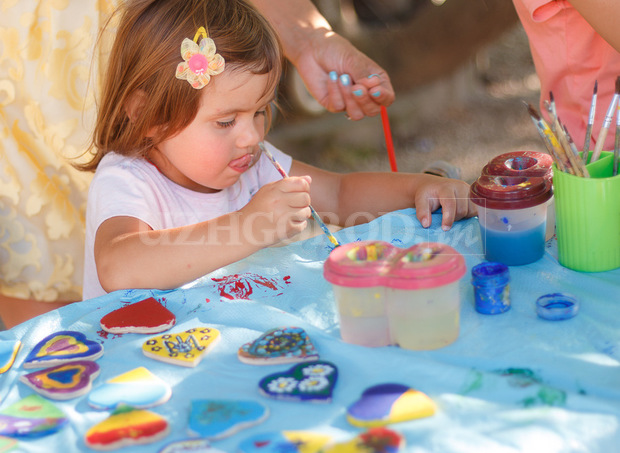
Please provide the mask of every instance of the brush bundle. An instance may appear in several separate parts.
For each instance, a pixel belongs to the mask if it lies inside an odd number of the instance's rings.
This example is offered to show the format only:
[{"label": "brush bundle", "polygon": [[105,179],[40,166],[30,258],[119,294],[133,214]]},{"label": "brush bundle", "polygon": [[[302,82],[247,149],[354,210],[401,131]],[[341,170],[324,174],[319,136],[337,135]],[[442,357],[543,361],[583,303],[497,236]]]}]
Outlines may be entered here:
[{"label": "brush bundle", "polygon": [[[581,156],[567,129],[561,122],[557,115],[553,93],[550,93],[550,98],[544,104],[550,119],[550,124],[541,116],[531,104],[526,103],[530,116],[536,127],[550,155],[552,156],[558,170],[577,176],[587,178],[591,177],[585,165],[598,160],[603,150],[604,143],[615,113],[620,109],[620,77],[617,77],[615,87],[615,92],[609,106],[601,129],[598,136],[594,150],[589,152],[595,113],[598,83],[595,83],[585,140]],[[618,163],[620,152],[620,111],[616,115],[616,131],[614,152],[613,175],[618,175]]]}]

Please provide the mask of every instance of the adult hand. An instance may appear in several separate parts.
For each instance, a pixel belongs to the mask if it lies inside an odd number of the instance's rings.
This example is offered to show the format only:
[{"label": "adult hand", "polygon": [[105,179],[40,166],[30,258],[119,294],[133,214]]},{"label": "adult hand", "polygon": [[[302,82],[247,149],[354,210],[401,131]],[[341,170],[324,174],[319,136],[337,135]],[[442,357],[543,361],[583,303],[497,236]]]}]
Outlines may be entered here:
[{"label": "adult hand", "polygon": [[330,30],[324,30],[314,34],[305,47],[303,51],[298,53],[294,63],[310,94],[330,112],[345,112],[348,117],[353,120],[359,120],[367,116],[374,116],[379,113],[381,105],[388,106],[394,101],[395,95],[388,75],[382,68],[367,56],[352,45],[350,41]]}]

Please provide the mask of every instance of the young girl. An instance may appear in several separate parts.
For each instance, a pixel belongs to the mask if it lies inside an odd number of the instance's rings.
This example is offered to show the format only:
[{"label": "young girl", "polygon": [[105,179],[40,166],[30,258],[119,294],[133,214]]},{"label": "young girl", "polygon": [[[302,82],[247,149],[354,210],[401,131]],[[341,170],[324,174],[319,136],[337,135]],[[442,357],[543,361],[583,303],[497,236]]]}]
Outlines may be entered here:
[{"label": "young girl", "polygon": [[128,0],[124,5],[104,84],[93,141],[96,152],[84,169],[96,171],[88,199],[84,288],[83,299],[126,288],[174,288],[302,231],[311,215],[310,204],[329,222],[345,226],[397,209],[415,206],[422,226],[429,227],[431,211],[443,207],[443,229],[448,229],[454,220],[475,214],[468,201],[468,185],[463,182],[427,175],[380,173],[335,174],[298,162],[265,143],[290,177],[283,180],[266,156],[260,154],[259,143],[263,141],[270,116],[270,108],[282,68],[282,52],[277,37],[268,22],[244,0]]}]

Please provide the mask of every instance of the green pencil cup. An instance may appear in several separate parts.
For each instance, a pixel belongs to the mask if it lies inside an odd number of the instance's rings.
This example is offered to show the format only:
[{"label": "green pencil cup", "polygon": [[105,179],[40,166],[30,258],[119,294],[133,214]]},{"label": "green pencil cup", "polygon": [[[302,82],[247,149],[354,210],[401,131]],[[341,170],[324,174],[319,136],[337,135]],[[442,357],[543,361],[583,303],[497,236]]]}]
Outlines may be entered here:
[{"label": "green pencil cup", "polygon": [[600,272],[620,268],[620,175],[613,176],[613,152],[603,152],[597,161],[586,166],[591,178],[579,177],[559,171],[554,164],[553,181],[556,209],[556,232],[558,247],[558,258],[561,265],[574,270],[586,272]]}]

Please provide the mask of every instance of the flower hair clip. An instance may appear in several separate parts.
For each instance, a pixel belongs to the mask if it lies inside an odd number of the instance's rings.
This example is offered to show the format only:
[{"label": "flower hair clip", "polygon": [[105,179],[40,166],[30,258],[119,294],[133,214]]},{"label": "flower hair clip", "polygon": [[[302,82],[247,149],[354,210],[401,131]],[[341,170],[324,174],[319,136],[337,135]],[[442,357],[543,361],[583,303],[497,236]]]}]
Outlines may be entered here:
[{"label": "flower hair clip", "polygon": [[[186,38],[183,41],[181,47],[181,54],[184,61],[178,64],[176,70],[176,78],[183,80],[187,80],[194,89],[201,89],[208,84],[212,76],[219,74],[224,70],[225,65],[225,61],[223,57],[216,53],[216,46],[213,40],[209,38],[205,27],[200,27],[196,33],[193,40]],[[203,38],[198,42],[200,35]]]}]

